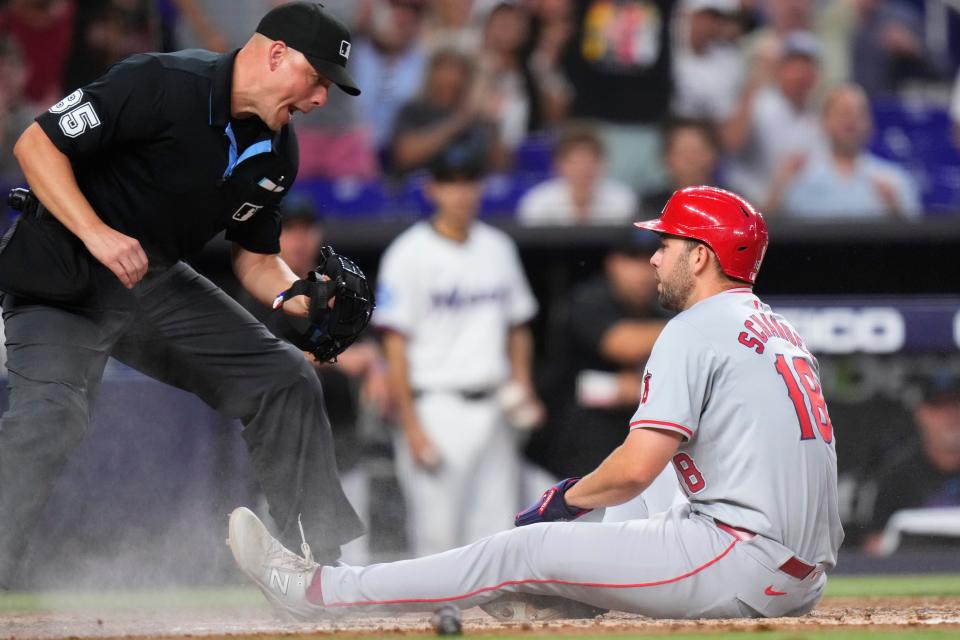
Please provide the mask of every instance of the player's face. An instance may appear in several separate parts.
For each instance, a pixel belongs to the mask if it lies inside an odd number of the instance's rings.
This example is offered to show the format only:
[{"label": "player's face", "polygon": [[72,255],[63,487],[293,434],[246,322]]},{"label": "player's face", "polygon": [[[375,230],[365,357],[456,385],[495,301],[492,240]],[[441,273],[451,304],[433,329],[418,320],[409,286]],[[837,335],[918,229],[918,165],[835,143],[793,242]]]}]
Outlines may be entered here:
[{"label": "player's face", "polygon": [[308,113],[317,107],[323,106],[326,102],[331,81],[319,74],[301,53],[293,49],[285,48],[285,55],[281,56],[273,75],[272,90],[267,92],[267,104],[261,117],[270,128],[275,131],[291,121],[294,114],[298,112]]},{"label": "player's face", "polygon": [[460,227],[468,226],[475,218],[478,210],[482,193],[482,183],[478,180],[459,179],[450,181],[430,181],[428,188],[428,195],[437,208],[437,215],[450,223]]},{"label": "player's face", "polygon": [[692,245],[684,240],[672,237],[664,236],[661,240],[661,244],[659,248],[651,258],[650,262],[656,271],[658,298],[660,305],[667,310],[676,311],[684,310],[693,291],[695,283],[692,271],[689,263]]},{"label": "player's face", "polygon": [[953,395],[926,401],[920,404],[915,411],[914,416],[927,447],[955,456],[960,454],[960,395]]}]

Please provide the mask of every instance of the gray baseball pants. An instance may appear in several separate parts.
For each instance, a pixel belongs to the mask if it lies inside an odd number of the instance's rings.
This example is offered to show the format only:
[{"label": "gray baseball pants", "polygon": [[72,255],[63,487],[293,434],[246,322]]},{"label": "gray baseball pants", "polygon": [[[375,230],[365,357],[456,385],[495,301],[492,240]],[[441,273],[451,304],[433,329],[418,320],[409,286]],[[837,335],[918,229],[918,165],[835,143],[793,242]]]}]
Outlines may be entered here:
[{"label": "gray baseball pants", "polygon": [[647,519],[613,523],[564,522],[536,524],[502,532],[463,547],[418,559],[360,567],[323,566],[319,584],[322,603],[330,612],[394,613],[404,611],[430,611],[447,602],[466,608],[483,604],[509,593],[557,596],[606,609],[630,612],[657,618],[728,618],[794,616],[810,612],[820,598],[827,579],[822,567],[818,567],[802,580],[780,571],[778,558],[789,552],[776,542],[758,536],[744,541],[717,527],[711,518],[692,512],[688,503]]},{"label": "gray baseball pants", "polygon": [[224,415],[244,423],[242,434],[284,545],[299,548],[298,514],[317,557],[329,562],[339,557],[339,546],[363,533],[363,526],[341,490],[319,378],[302,353],[276,337],[220,289],[182,262],[165,269],[154,268],[129,292],[99,264],[94,269],[94,291],[79,305],[53,305],[5,294],[3,304],[9,378],[9,406],[0,424],[0,587],[9,586],[29,536],[69,455],[84,435],[107,359],[111,356],[157,380],[194,393]]}]

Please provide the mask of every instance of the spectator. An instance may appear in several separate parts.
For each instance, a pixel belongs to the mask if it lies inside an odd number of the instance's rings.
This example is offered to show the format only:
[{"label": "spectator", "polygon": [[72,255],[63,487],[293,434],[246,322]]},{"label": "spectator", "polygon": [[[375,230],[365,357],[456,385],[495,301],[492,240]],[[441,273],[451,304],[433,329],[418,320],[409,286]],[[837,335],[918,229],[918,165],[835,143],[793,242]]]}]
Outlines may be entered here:
[{"label": "spectator", "polygon": [[[848,80],[850,76],[852,35],[856,26],[855,5],[858,0],[843,0],[835,2],[826,2],[818,0],[761,0],[750,4],[761,5],[763,10],[754,14],[762,25],[744,39],[744,48],[750,68],[780,56],[786,36],[796,31],[808,31],[815,34],[820,45],[820,74],[822,86],[826,87]],[[743,5],[749,4],[742,0]]]},{"label": "spectator", "polygon": [[745,62],[741,48],[729,39],[730,23],[735,21],[738,9],[738,0],[686,0],[682,34],[674,58],[673,76],[675,88],[672,111],[676,115],[693,118],[705,118],[717,123],[732,116],[738,101],[745,75]]},{"label": "spectator", "polygon": [[528,447],[529,454],[539,464],[558,477],[582,476],[598,465],[623,441],[630,419],[639,403],[642,386],[641,373],[655,341],[669,316],[657,303],[657,283],[654,270],[649,261],[657,247],[656,239],[625,230],[623,239],[610,249],[605,258],[604,273],[577,286],[563,302],[549,341],[550,369],[545,375],[544,396],[549,401],[547,426],[534,435]]},{"label": "spectator", "polygon": [[493,123],[482,117],[480,105],[484,98],[474,85],[474,67],[466,55],[454,49],[442,49],[433,54],[429,62],[426,76],[420,96],[402,107],[396,118],[391,145],[391,167],[394,173],[401,175],[416,169],[427,167],[443,150],[452,145],[468,145],[478,150],[485,149],[491,165],[499,167],[503,165],[503,154],[497,142]]},{"label": "spectator", "polygon": [[894,92],[907,80],[940,75],[927,56],[924,45],[922,20],[917,10],[908,3],[895,0],[855,0],[858,21],[852,36],[852,79],[863,88],[870,97]]},{"label": "spectator", "polygon": [[114,63],[135,53],[157,51],[160,47],[160,24],[153,0],[87,0],[78,4],[70,55],[65,66],[63,82],[65,93],[84,86],[103,75]]},{"label": "spectator", "polygon": [[[261,17],[274,6],[285,4],[287,0],[173,0],[179,10],[181,17],[177,31],[178,48],[200,48],[218,52],[224,52],[239,48],[248,40],[250,30],[255,27]],[[352,25],[366,3],[353,0],[326,0],[320,4],[333,13],[346,23]]]},{"label": "spectator", "polygon": [[890,516],[901,509],[931,507],[960,506],[960,375],[954,370],[944,368],[924,379],[921,385],[921,400],[912,410],[918,438],[915,443],[900,450],[892,460],[878,472],[876,480],[876,496],[870,528],[872,532],[864,541],[867,552],[878,552],[880,544],[880,536]]},{"label": "spectator", "polygon": [[13,148],[20,135],[32,122],[35,115],[35,108],[25,102],[23,90],[26,80],[26,72],[20,52],[13,38],[8,34],[0,32],[0,185],[1,193],[6,194],[6,187],[22,183],[24,179],[19,164],[13,156]]},{"label": "spectator", "polygon": [[[819,78],[819,44],[810,32],[795,32],[785,38],[780,58],[762,63],[753,69],[735,114],[723,127],[722,134],[725,148],[732,155],[727,176],[730,186],[752,201],[767,203],[769,182],[783,164],[794,166],[801,164],[810,152],[822,146],[823,141],[814,91]],[[767,83],[772,76],[773,83]]]},{"label": "spectator", "polygon": [[23,91],[25,100],[35,105],[37,109],[45,109],[56,102],[63,94],[62,79],[64,67],[71,45],[76,4],[73,0],[10,0],[0,11],[0,33],[9,33],[17,45],[26,68],[26,79]]},{"label": "spectator", "polygon": [[860,87],[848,84],[837,88],[830,93],[823,104],[822,127],[827,140],[827,147],[815,152],[802,164],[785,163],[774,178],[766,211],[772,213],[780,209],[785,216],[810,218],[843,217],[885,217],[916,218],[922,214],[917,185],[911,176],[898,166],[866,151],[872,128],[871,115],[866,95]]},{"label": "spectator", "polygon": [[603,143],[593,128],[583,124],[570,126],[561,132],[554,153],[554,169],[557,176],[536,186],[523,196],[518,205],[518,217],[521,223],[528,225],[612,224],[625,223],[637,215],[637,197],[627,185],[605,176],[605,153]]},{"label": "spectator", "polygon": [[422,84],[426,66],[426,57],[417,40],[422,20],[424,0],[375,0],[372,7],[371,30],[369,37],[358,39],[353,49],[351,64],[352,74],[363,89],[358,101],[363,118],[372,128],[374,143],[379,151],[388,146],[396,115],[400,108],[413,98]]},{"label": "spectator", "polygon": [[431,0],[422,40],[427,50],[432,53],[440,50],[453,48],[471,57],[478,52],[482,43],[482,22],[487,12],[500,0]]},{"label": "spectator", "polygon": [[692,119],[679,118],[669,121],[665,127],[663,163],[667,172],[668,184],[666,189],[644,196],[642,203],[644,213],[653,215],[661,211],[667,200],[676,190],[699,185],[714,185],[718,183],[717,177],[720,154],[720,144],[715,128],[709,121]]},{"label": "spectator", "polygon": [[470,147],[453,146],[432,164],[428,193],[437,208],[432,220],[419,222],[398,236],[385,251],[380,270],[374,323],[385,330],[384,343],[391,384],[402,428],[396,439],[397,474],[408,504],[408,520],[415,554],[443,551],[511,527],[518,503],[521,464],[516,438],[497,399],[502,389],[515,389],[518,409],[524,408],[523,425],[532,426],[542,412],[531,388],[532,337],[526,323],[535,315],[537,306],[523,272],[515,244],[504,233],[476,220],[480,200],[483,158]]},{"label": "spectator", "polygon": [[752,10],[760,25],[745,38],[742,44],[751,70],[758,65],[764,67],[781,56],[786,38],[792,33],[800,31],[815,32],[815,9],[814,0],[765,0],[756,4],[760,5]]},{"label": "spectator", "polygon": [[573,117],[595,120],[608,153],[610,175],[641,191],[662,187],[664,177],[660,165],[660,123],[667,116],[672,96],[672,53],[671,39],[675,2],[671,0],[586,0],[576,3],[575,34],[567,46],[563,64],[575,92],[571,113]]},{"label": "spectator", "polygon": [[530,71],[526,68],[522,55],[522,47],[526,39],[528,27],[528,16],[521,8],[513,4],[501,2],[491,10],[484,25],[482,46],[479,55],[477,89],[488,106],[485,110],[487,117],[498,125],[498,136],[503,145],[505,152],[509,153],[521,143],[529,130],[538,128],[540,121],[541,96]]},{"label": "spectator", "polygon": [[573,88],[561,64],[562,55],[573,34],[573,0],[533,0],[528,3],[531,13],[531,22],[526,44],[524,48],[527,66],[533,75],[542,95],[542,114],[545,126],[556,126],[566,118],[573,96]]}]

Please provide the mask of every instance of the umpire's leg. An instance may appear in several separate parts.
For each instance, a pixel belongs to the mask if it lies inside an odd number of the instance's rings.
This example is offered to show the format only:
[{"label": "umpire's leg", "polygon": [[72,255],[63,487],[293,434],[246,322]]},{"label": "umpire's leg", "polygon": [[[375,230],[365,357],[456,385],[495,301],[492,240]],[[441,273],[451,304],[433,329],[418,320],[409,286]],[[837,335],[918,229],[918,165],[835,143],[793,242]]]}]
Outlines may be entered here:
[{"label": "umpire's leg", "polygon": [[226,416],[240,419],[257,475],[284,544],[292,548],[299,548],[298,516],[302,514],[304,530],[318,560],[329,562],[339,557],[339,546],[362,534],[364,528],[343,493],[337,472],[330,426],[324,408],[322,391],[316,372],[299,351],[271,335],[261,323],[209,281],[181,262],[164,275],[141,289],[138,322],[116,346],[112,355],[125,363],[163,381],[195,393]]},{"label": "umpire's leg", "polygon": [[90,407],[99,385],[109,348],[110,336],[118,331],[124,320],[123,313],[105,312],[90,313],[33,303],[7,294],[3,303],[7,353],[9,406],[0,423],[0,576],[0,587],[10,586],[18,559],[22,556],[30,531],[40,514],[69,455],[80,441],[89,422]]}]

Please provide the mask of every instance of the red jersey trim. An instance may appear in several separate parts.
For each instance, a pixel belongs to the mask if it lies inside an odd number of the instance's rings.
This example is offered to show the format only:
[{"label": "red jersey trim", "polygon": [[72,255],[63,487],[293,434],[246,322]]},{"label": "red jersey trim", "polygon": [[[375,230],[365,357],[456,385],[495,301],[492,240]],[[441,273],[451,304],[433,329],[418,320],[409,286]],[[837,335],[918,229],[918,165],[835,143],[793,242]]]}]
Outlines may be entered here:
[{"label": "red jersey trim", "polygon": [[724,293],[753,293],[753,290],[750,288],[743,287],[734,288],[730,289],[724,291]]},{"label": "red jersey trim", "polygon": [[507,586],[526,584],[555,584],[588,587],[620,589],[659,586],[676,582],[690,577],[699,573],[725,557],[740,541],[734,539],[728,547],[716,557],[702,565],[682,575],[667,579],[645,583],[623,584],[589,583],[549,579],[526,579],[505,581],[494,586],[484,587],[464,594],[445,597],[371,601],[364,601],[329,603],[323,605],[330,608],[337,607],[383,605],[418,603],[429,603],[446,602],[468,598],[483,593],[500,589]]},{"label": "red jersey trim", "polygon": [[693,437],[693,431],[685,426],[675,423],[663,421],[651,420],[640,420],[629,423],[630,429],[638,428],[666,428],[672,430],[678,431],[684,435],[689,439]]}]

